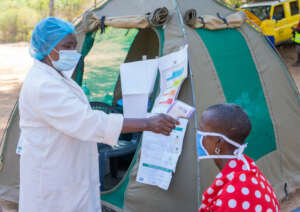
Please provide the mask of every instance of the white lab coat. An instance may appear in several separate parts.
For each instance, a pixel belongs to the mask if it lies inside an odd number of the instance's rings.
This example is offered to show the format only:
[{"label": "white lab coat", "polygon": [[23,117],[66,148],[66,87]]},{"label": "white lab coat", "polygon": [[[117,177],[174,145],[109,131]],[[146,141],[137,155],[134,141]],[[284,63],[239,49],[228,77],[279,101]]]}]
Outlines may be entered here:
[{"label": "white lab coat", "polygon": [[73,80],[67,77],[65,79],[49,66],[39,61],[35,61],[24,82],[19,99],[20,121],[22,150],[20,164],[20,201],[19,212],[96,212],[101,211],[99,184],[99,176],[97,142],[113,145],[117,143],[123,124],[123,116],[118,114],[108,115],[100,111],[95,111],[91,109],[87,98],[80,87]]}]

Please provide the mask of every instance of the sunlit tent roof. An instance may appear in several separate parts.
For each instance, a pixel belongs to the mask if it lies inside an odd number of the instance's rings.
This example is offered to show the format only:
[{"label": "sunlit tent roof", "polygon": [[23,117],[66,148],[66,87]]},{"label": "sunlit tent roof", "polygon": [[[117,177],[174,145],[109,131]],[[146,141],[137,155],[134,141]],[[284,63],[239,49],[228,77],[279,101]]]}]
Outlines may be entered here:
[{"label": "sunlit tent roof", "polygon": [[[250,117],[253,127],[251,134],[247,140],[248,144],[246,154],[254,159],[275,190],[280,200],[287,194],[300,188],[300,136],[298,132],[300,124],[300,102],[299,93],[285,66],[280,57],[269,45],[264,36],[245,23],[239,28],[212,30],[185,25],[183,19],[187,10],[195,9],[198,17],[208,15],[216,17],[227,17],[235,12],[225,7],[214,0],[203,0],[199,1],[191,0],[141,0],[137,1],[127,0],[108,0],[98,8],[86,12],[77,24],[79,46],[78,50],[84,55],[84,65],[82,60],[73,77],[85,89],[90,101],[104,102],[116,108],[120,107],[117,102],[122,96],[118,79],[119,71],[119,65],[124,62],[141,60],[144,54],[148,59],[168,54],[180,49],[185,44],[189,45],[189,63],[190,72],[180,91],[179,98],[185,102],[196,107],[198,113],[189,122],[180,159],[168,191],[136,182],[136,177],[140,153],[138,145],[134,158],[122,180],[111,189],[102,193],[101,198],[104,205],[117,211],[135,212],[196,211],[201,203],[201,194],[212,182],[218,172],[212,160],[197,161],[196,152],[195,135],[202,111],[210,105],[227,102],[237,104],[246,110]],[[10,123],[6,136],[6,150],[13,149],[19,135],[17,122],[18,118],[17,109]],[[149,13],[163,7],[167,8],[169,15],[162,26],[149,23]],[[4,167],[0,174],[1,182],[6,171],[6,167],[10,162],[4,151]],[[117,21],[119,25],[109,27],[110,23],[104,21],[111,20]],[[153,100],[157,93],[157,88],[152,95]],[[105,32],[100,34],[106,26]]]}]

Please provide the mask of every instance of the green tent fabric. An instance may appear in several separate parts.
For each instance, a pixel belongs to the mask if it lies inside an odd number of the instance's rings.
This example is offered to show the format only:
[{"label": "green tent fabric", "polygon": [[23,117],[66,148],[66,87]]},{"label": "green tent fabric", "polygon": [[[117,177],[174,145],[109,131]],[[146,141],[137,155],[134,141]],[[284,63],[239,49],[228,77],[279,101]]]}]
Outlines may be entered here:
[{"label": "green tent fabric", "polygon": [[[245,153],[252,157],[272,185],[279,199],[283,199],[286,192],[290,193],[300,188],[300,136],[297,132],[300,125],[300,100],[299,93],[279,55],[270,47],[264,36],[253,29],[246,23],[237,29],[229,29],[214,31],[202,29],[193,29],[183,24],[181,18],[188,9],[195,9],[199,15],[215,15],[219,12],[224,18],[235,11],[223,6],[214,0],[203,0],[199,1],[191,0],[141,0],[132,2],[132,0],[107,0],[102,6],[87,12],[95,13],[97,17],[107,16],[111,17],[137,15],[145,14],[158,8],[167,7],[170,15],[168,22],[162,28],[131,29],[132,36],[125,45],[123,55],[117,63],[141,60],[142,56],[146,54],[149,59],[168,54],[180,49],[185,44],[189,44],[189,76],[184,83],[179,94],[179,99],[196,107],[197,113],[189,122],[181,155],[169,189],[165,191],[155,187],[135,182],[140,155],[140,147],[138,147],[133,160],[127,172],[119,184],[111,190],[104,192],[100,195],[103,205],[116,211],[133,212],[197,211],[201,201],[201,194],[212,182],[218,171],[212,160],[205,160],[197,161],[195,139],[196,125],[199,121],[201,114],[208,106],[219,103],[236,103],[243,107],[249,115],[254,128],[247,141],[249,146]],[[101,43],[105,37],[109,41],[109,32],[120,29],[110,29],[104,34],[99,34],[98,28],[91,32],[77,32],[78,44],[78,49],[85,56],[79,65],[73,77],[80,85],[93,89],[96,83],[103,82],[102,76],[111,68],[100,63],[92,65],[96,66],[95,71],[104,72],[94,75],[89,75],[89,71],[93,69],[88,57],[97,57],[96,48],[101,52]],[[110,82],[110,90],[101,90],[101,96],[95,96],[92,91],[90,98],[115,105],[115,100],[121,97],[120,84],[117,80],[118,70],[114,65],[116,75]],[[8,136],[5,142],[12,143],[18,139],[16,124],[18,115],[7,132]],[[7,176],[3,170],[0,174],[0,185],[6,183],[2,176]],[[79,21],[76,28],[79,29],[87,22]],[[119,33],[122,39],[130,38],[123,33]],[[110,57],[102,61],[108,65]],[[4,155],[4,163],[7,157],[8,151]],[[155,84],[158,89],[159,78]],[[157,93],[157,88],[152,97]],[[108,94],[110,98],[104,98]]]},{"label": "green tent fabric", "polygon": [[[217,31],[213,31],[197,29],[196,31],[203,40],[208,50],[214,64],[223,89],[227,102],[240,105],[248,114],[251,120],[252,126],[252,131],[248,139],[250,141],[245,153],[256,160],[276,149],[275,136],[273,126],[268,108],[257,70],[246,42],[245,40],[239,31],[235,29],[230,29]],[[261,143],[265,143],[258,150],[257,148]],[[261,129],[265,129],[265,133],[261,134]],[[228,47],[225,47],[228,43],[232,44]]]}]

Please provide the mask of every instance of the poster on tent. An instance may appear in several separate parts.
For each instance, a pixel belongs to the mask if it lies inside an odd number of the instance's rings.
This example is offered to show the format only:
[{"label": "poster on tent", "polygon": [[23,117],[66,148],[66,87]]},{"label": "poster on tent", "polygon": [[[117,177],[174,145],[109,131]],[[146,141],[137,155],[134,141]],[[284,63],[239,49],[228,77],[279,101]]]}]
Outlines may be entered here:
[{"label": "poster on tent", "polygon": [[139,167],[136,179],[138,182],[155,186],[157,186],[165,190],[168,189],[172,178],[172,174],[175,173],[176,169],[177,162],[182,151],[183,143],[186,130],[188,122],[188,119],[179,119],[180,124],[173,130],[170,136],[166,136],[161,134],[157,134],[152,132],[144,132],[143,137]]},{"label": "poster on tent", "polygon": [[160,73],[160,93],[158,97],[155,102],[154,106],[151,113],[166,113],[174,102],[180,90],[181,86],[183,82],[186,78],[188,73],[188,56],[187,51],[189,46],[187,45],[183,47],[183,48],[176,52],[169,54],[158,59],[158,65]]},{"label": "poster on tent", "polygon": [[[169,188],[173,173],[175,173],[177,162],[182,151],[182,147],[185,133],[188,121],[187,117],[180,119],[180,125],[174,129],[169,137],[151,132],[144,132],[143,137],[139,167],[136,180],[141,183],[157,186],[165,190]],[[175,101],[183,82],[187,76],[187,45],[180,50],[165,56],[158,59],[158,65],[160,73],[160,93],[157,99],[156,99],[154,107],[151,113],[152,115],[156,113],[167,113],[171,111],[169,110]],[[176,114],[178,113],[175,106],[172,111]]]}]

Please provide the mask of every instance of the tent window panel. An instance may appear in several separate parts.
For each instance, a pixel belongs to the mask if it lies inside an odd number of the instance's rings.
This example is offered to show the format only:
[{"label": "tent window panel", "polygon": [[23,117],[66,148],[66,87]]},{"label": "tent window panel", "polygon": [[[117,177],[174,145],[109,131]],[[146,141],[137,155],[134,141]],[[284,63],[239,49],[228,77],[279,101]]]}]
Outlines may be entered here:
[{"label": "tent window panel", "polygon": [[290,5],[291,15],[293,16],[294,15],[298,15],[299,11],[298,4],[297,2],[291,2]]},{"label": "tent window panel", "polygon": [[284,18],[285,18],[284,10],[283,5],[279,5],[274,8],[273,19],[278,21],[279,20],[283,19]]},{"label": "tent window panel", "polygon": [[[162,55],[163,50],[164,38],[164,33],[162,29],[158,28],[154,31],[152,28],[140,29],[131,46],[127,56],[125,62],[131,62],[141,60],[143,55],[146,55],[148,59],[152,59],[157,56]],[[115,206],[123,209],[124,203],[125,194],[130,177],[130,173],[135,164],[138,153],[137,151],[140,149],[141,144],[142,143],[138,142],[138,146],[135,151],[135,155],[130,160],[121,158],[117,159],[126,163],[131,162],[128,168],[126,173],[124,173],[124,169],[122,170],[117,170],[117,177],[119,181],[114,182],[120,182],[111,189],[107,190],[111,185],[113,185],[108,182],[113,182],[114,178],[111,178],[113,173],[105,176],[104,183],[104,187],[102,191],[106,191],[101,194],[102,201]],[[117,100],[122,97],[121,92],[120,83],[119,79],[115,91],[115,99]],[[110,161],[112,166],[114,163],[119,165],[119,161]],[[158,80],[156,86],[159,86],[159,82]]]},{"label": "tent window panel", "polygon": [[116,83],[119,76],[119,72],[120,64],[124,62],[131,45],[135,38],[139,30],[135,29],[127,30],[128,29],[107,28],[104,34],[97,33],[95,39],[93,47],[89,53],[85,58],[85,70],[83,78],[83,83],[82,85],[88,98],[90,102],[103,102],[110,105],[112,104],[114,88]]},{"label": "tent window panel", "polygon": [[[120,70],[120,65],[125,62],[140,61],[145,54],[148,59],[154,58],[159,55],[159,40],[156,33],[153,29],[129,29],[107,28],[104,34],[97,33],[94,38],[93,45],[85,58],[85,63],[82,87],[88,97],[92,108],[96,110],[101,110],[107,113],[122,113],[122,101],[116,101],[121,103],[121,105],[113,104],[113,97],[118,97],[116,100],[122,99],[119,76]],[[140,133],[132,133],[128,134],[121,134],[117,146],[113,147],[103,144],[98,144],[101,191],[108,191],[120,190],[116,188],[121,187],[126,180],[126,174],[134,156],[140,140]],[[108,198],[108,202],[112,202],[116,201],[122,203],[123,201],[123,191],[121,196],[117,196],[117,200]],[[103,199],[107,198],[103,193]],[[118,92],[120,95],[113,95]]]}]

